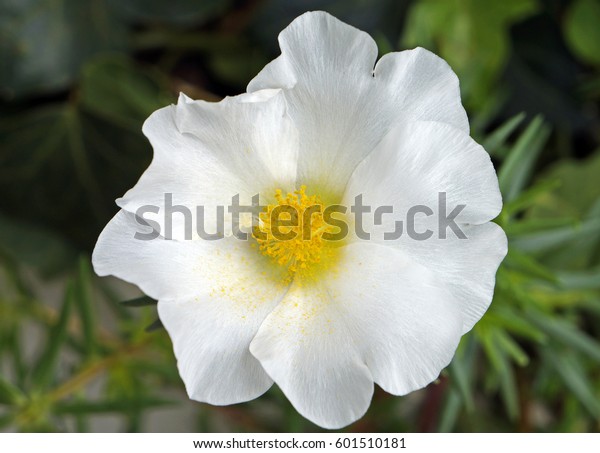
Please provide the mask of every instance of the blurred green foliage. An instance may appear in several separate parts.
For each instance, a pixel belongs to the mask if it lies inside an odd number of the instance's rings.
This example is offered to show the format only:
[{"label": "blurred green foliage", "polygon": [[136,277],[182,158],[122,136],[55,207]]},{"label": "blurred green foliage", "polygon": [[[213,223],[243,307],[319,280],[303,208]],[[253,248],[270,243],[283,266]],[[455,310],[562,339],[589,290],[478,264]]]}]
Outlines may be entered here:
[{"label": "blurred green foliage", "polygon": [[256,401],[230,407],[215,407],[187,402],[166,333],[157,326],[154,301],[145,297],[129,301],[112,282],[94,277],[88,258],[100,230],[117,210],[114,200],[132,186],[151,160],[151,148],[141,133],[141,124],[152,111],[175,100],[179,90],[194,98],[213,100],[243,91],[254,74],[278,53],[275,35],[305,9],[323,9],[372,34],[383,52],[419,45],[441,54],[460,76],[462,93],[471,119],[473,136],[486,147],[496,166],[506,206],[497,221],[509,235],[509,254],[498,272],[496,293],[489,312],[463,340],[456,357],[435,384],[402,399],[377,391],[369,414],[347,430],[388,431],[600,431],[600,63],[600,0],[376,0],[247,1],[187,0],[0,0],[0,319],[0,431],[85,431],[96,428],[95,421],[111,413],[124,431],[144,431],[153,412],[188,406],[186,430],[294,431],[318,429],[298,415],[276,387]]},{"label": "blurred green foliage", "polygon": [[577,0],[570,5],[565,25],[565,35],[568,43],[576,54],[579,57],[588,63],[597,65],[600,64],[600,29],[597,24],[600,23],[600,2],[593,0]]},{"label": "blurred green foliage", "polygon": [[403,38],[401,43],[408,47],[421,46],[428,48],[437,48],[441,56],[456,70],[461,82],[462,92],[465,102],[473,108],[480,108],[484,105],[509,57],[510,39],[509,26],[520,21],[536,12],[538,8],[536,0],[424,0],[413,6],[407,19]]}]

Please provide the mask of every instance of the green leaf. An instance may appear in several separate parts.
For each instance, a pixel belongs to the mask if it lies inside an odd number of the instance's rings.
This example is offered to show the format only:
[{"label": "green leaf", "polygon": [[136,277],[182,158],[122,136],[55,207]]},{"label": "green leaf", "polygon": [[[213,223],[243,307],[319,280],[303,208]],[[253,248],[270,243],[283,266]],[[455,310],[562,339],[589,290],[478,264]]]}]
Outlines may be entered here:
[{"label": "green leaf", "polygon": [[550,129],[544,122],[540,116],[534,118],[523,133],[522,133],[507,157],[499,171],[498,176],[500,188],[505,202],[515,199],[521,192],[529,180],[538,157],[550,133]]},{"label": "green leaf", "polygon": [[94,353],[96,348],[95,329],[95,325],[93,309],[93,303],[91,291],[91,270],[88,258],[82,256],[79,261],[79,270],[75,286],[75,300],[81,321],[84,339],[84,346],[86,354],[90,357]]},{"label": "green leaf", "polygon": [[[0,141],[2,148],[0,155],[0,190],[3,194],[3,213],[36,224],[43,224],[82,247],[92,248],[98,233],[115,213],[114,200],[132,186],[151,159],[151,148],[141,133],[141,120],[137,131],[127,130],[84,112],[75,104],[53,104],[27,110],[22,113],[0,118]],[[110,184],[105,183],[105,175],[110,175]]]},{"label": "green leaf", "polygon": [[526,116],[526,113],[519,113],[504,123],[487,136],[482,142],[482,145],[491,156],[495,156],[502,147],[503,147],[510,136],[523,121]]},{"label": "green leaf", "polygon": [[450,390],[442,408],[439,418],[438,432],[447,433],[454,431],[458,417],[458,416],[463,405],[463,400],[460,395],[459,392],[454,389],[450,389]]},{"label": "green leaf", "polygon": [[116,124],[136,131],[140,129],[142,122],[154,111],[172,102],[172,96],[166,91],[167,80],[158,72],[138,67],[126,58],[118,56],[109,56],[95,59],[85,66],[83,70],[80,91],[80,98],[82,106],[92,112]]},{"label": "green leaf", "polygon": [[591,269],[593,270],[577,271],[572,272],[566,271],[557,272],[558,281],[561,286],[566,289],[581,290],[596,290],[600,289],[600,269]]},{"label": "green leaf", "polygon": [[13,405],[17,404],[23,400],[24,396],[21,390],[0,376],[0,405]]},{"label": "green leaf", "polygon": [[70,317],[71,309],[75,295],[75,288],[73,282],[70,282],[67,287],[61,311],[58,319],[55,325],[51,327],[47,341],[47,345],[33,371],[32,380],[34,387],[39,388],[47,388],[52,382],[59,359],[60,352],[68,334],[68,324]]},{"label": "green leaf", "polygon": [[600,343],[579,330],[571,324],[556,317],[551,317],[538,311],[528,310],[526,313],[526,318],[535,325],[548,334],[548,336],[569,346],[587,355],[600,363]]},{"label": "green leaf", "polygon": [[512,420],[517,419],[519,408],[519,399],[512,367],[506,356],[502,347],[498,344],[493,330],[485,329],[480,329],[476,331],[488,358],[496,373],[500,384],[500,391],[502,398],[508,417]]},{"label": "green leaf", "polygon": [[25,388],[28,369],[23,357],[23,352],[24,348],[20,333],[21,333],[20,329],[16,326],[9,332],[6,344],[10,358],[12,359],[10,363],[15,373],[15,381],[19,387]]},{"label": "green leaf", "polygon": [[126,47],[126,29],[120,21],[114,20],[104,1],[58,0],[51,1],[29,0],[3,1],[0,7],[0,95],[8,97],[17,97],[54,91],[67,88],[77,75],[82,64],[95,54],[111,50],[120,50]]},{"label": "green leaf", "polygon": [[165,328],[164,327],[164,326],[160,319],[156,319],[156,320],[146,327],[145,331],[149,333],[157,330]]},{"label": "green leaf", "polygon": [[522,252],[512,246],[509,250],[504,262],[505,265],[511,269],[516,270],[525,275],[544,280],[553,283],[557,283],[558,280],[554,272],[546,268],[530,255]]},{"label": "green leaf", "polygon": [[519,406],[519,398],[513,370],[509,362],[504,354],[501,350],[497,350],[501,361],[501,368],[497,368],[496,371],[499,376],[501,394],[509,419],[516,420],[518,416]]},{"label": "green leaf", "polygon": [[505,204],[504,209],[510,216],[518,213],[525,209],[536,205],[539,199],[555,189],[561,186],[561,180],[556,179],[539,182],[529,189],[523,192],[513,200]]},{"label": "green leaf", "polygon": [[576,356],[572,354],[558,352],[554,349],[546,349],[542,350],[542,355],[545,362],[551,365],[553,369],[562,379],[569,390],[576,396],[579,401],[596,419],[600,419],[600,402],[596,395],[593,387],[586,376],[585,372]]},{"label": "green leaf", "polygon": [[120,304],[127,307],[136,307],[151,306],[155,306],[158,302],[158,301],[148,296],[141,296],[141,297],[124,301],[121,301]]},{"label": "green leaf", "polygon": [[[597,151],[594,155],[582,160],[569,159],[560,161],[544,172],[541,178],[545,179],[549,178],[560,181],[560,186],[551,193],[538,197],[537,201],[526,214],[528,218],[540,221],[551,220],[569,215],[580,222],[596,219],[600,219],[600,184],[598,184],[598,174],[600,174],[600,152]],[[558,246],[541,256],[548,266],[560,269],[583,270],[590,267],[600,265],[600,231],[582,234],[572,240]]]},{"label": "green leaf", "polygon": [[[91,424],[87,413],[82,413],[80,414],[74,414],[75,422],[75,432],[80,433],[85,433],[90,431],[89,426]],[[79,402],[86,402],[86,396],[82,392],[78,392],[74,397],[74,401]]]},{"label": "green leaf", "polygon": [[499,329],[494,331],[495,336],[497,340],[498,345],[502,347],[507,354],[512,357],[515,362],[520,366],[524,366],[528,365],[529,361],[529,357],[512,337],[503,331]]},{"label": "green leaf", "polygon": [[502,225],[510,239],[510,243],[512,246],[513,239],[519,236],[536,233],[542,233],[549,230],[567,227],[572,228],[576,226],[578,222],[572,218],[542,219],[532,218],[530,219],[525,219],[514,222],[508,222]]},{"label": "green leaf", "polygon": [[564,25],[564,32],[567,43],[576,55],[585,61],[592,64],[600,65],[600,1],[596,0],[574,0],[571,4],[567,12]]},{"label": "green leaf", "polygon": [[499,305],[494,302],[482,321],[486,322],[505,329],[518,336],[529,339],[538,343],[544,343],[547,339],[547,335],[534,325],[522,316],[521,312],[507,305]]},{"label": "green leaf", "polygon": [[540,200],[531,210],[530,216],[538,218],[555,218],[567,215],[580,219],[585,218],[600,198],[600,184],[598,184],[598,176],[600,172],[600,150],[587,158],[579,160],[571,159],[563,159],[554,164],[539,177],[543,180],[552,180],[559,181],[560,185],[554,190],[552,194]]},{"label": "green leaf", "polygon": [[[37,224],[42,224],[66,237],[81,248],[91,249],[97,239],[97,234],[115,213],[114,199],[121,195],[132,186],[152,159],[151,147],[141,132],[142,123],[150,112],[171,102],[166,79],[154,71],[133,65],[113,56],[100,58],[87,64],[79,95],[73,95],[64,103],[44,103],[42,107],[24,108],[0,117],[0,141],[2,148],[0,155],[0,190],[3,194],[3,214]],[[106,184],[106,175],[110,175],[110,184]]]},{"label": "green leaf", "polygon": [[448,372],[450,377],[451,382],[459,392],[467,411],[472,411],[474,408],[472,388],[470,384],[468,365],[466,361],[455,356],[455,357],[448,368]]},{"label": "green leaf", "polygon": [[524,252],[537,252],[548,251],[556,248],[565,246],[574,241],[587,239],[592,235],[600,233],[600,218],[596,218],[581,223],[580,225],[563,227],[541,231],[536,233],[526,234],[511,237],[511,246],[515,247]]}]

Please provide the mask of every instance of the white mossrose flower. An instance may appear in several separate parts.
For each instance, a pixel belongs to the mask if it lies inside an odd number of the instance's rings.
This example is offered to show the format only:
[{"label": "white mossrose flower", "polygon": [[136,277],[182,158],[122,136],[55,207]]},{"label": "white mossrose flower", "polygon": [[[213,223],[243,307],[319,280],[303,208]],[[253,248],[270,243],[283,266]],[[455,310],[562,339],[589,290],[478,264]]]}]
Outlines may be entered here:
[{"label": "white mossrose flower", "polygon": [[[362,417],[370,403],[375,383],[393,395],[403,395],[430,384],[450,361],[461,338],[482,316],[492,300],[496,271],[508,248],[503,230],[490,221],[500,213],[502,203],[495,172],[487,152],[470,138],[468,120],[461,104],[457,77],[443,60],[422,48],[387,54],[376,63],[377,46],[370,36],[322,12],[312,12],[300,16],[278,36],[282,53],[250,82],[247,93],[215,103],[191,100],[182,95],[177,105],[163,108],[152,114],[142,128],[154,148],[154,160],[135,186],[116,202],[122,208],[101,234],[92,259],[98,275],[114,275],[139,286],[148,295],[158,300],[158,314],[172,339],[180,373],[191,399],[218,405],[239,403],[259,397],[276,382],[302,416],[325,428],[340,428]],[[186,240],[185,214],[173,213],[172,238],[145,241],[134,239],[134,233],[143,231],[134,214],[143,205],[154,205],[161,211],[145,216],[163,236],[168,229],[164,219],[165,193],[172,193],[172,203],[190,208],[196,223],[196,206],[205,206],[205,231],[214,233],[217,205],[228,207],[234,194],[246,205],[256,192],[269,204],[269,211],[290,201],[301,211],[311,202],[351,206],[356,195],[362,195],[364,205],[394,207],[394,214],[383,215],[382,227],[366,222],[365,229],[390,231],[412,205],[427,205],[437,212],[429,217],[417,215],[415,231],[436,227],[439,192],[447,193],[448,206],[466,205],[455,220],[468,239],[460,239],[450,230],[445,240],[435,236],[419,242],[405,234],[391,242],[375,234],[370,241],[359,240],[354,233],[339,244],[322,240],[323,218],[317,215],[309,226],[316,235],[314,242],[277,242],[271,237],[242,241],[229,234],[222,240]],[[262,226],[269,232],[269,223],[263,213]]]}]

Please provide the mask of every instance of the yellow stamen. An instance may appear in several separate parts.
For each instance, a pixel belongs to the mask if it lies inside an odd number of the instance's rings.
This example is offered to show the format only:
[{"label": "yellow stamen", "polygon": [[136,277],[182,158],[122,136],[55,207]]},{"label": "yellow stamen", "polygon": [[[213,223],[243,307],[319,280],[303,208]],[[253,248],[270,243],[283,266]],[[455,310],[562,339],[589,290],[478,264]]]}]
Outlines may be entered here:
[{"label": "yellow stamen", "polygon": [[333,233],[335,228],[325,222],[323,214],[325,208],[319,196],[306,194],[306,186],[301,186],[300,189],[284,196],[280,189],[275,191],[275,199],[277,203],[268,205],[264,211],[259,214],[260,226],[255,228],[253,234],[259,245],[259,250],[265,255],[269,257],[278,265],[287,267],[290,279],[299,274],[303,276],[314,275],[314,271],[321,268],[329,263],[334,251],[331,243],[322,238],[326,232]]}]

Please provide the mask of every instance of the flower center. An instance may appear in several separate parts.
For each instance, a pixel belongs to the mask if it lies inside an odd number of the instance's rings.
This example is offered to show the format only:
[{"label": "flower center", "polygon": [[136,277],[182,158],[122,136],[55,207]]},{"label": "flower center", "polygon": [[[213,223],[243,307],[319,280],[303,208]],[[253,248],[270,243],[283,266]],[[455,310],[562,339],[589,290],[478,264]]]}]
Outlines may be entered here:
[{"label": "flower center", "polygon": [[300,189],[284,196],[280,188],[275,191],[276,204],[270,204],[259,215],[259,226],[254,228],[253,235],[257,241],[261,252],[272,259],[278,265],[287,267],[290,279],[299,274],[303,276],[314,275],[315,269],[321,269],[329,264],[334,253],[334,248],[332,242],[325,239],[336,231],[336,227],[326,222],[325,208],[320,198],[316,195],[306,195],[306,186],[301,186]]}]

